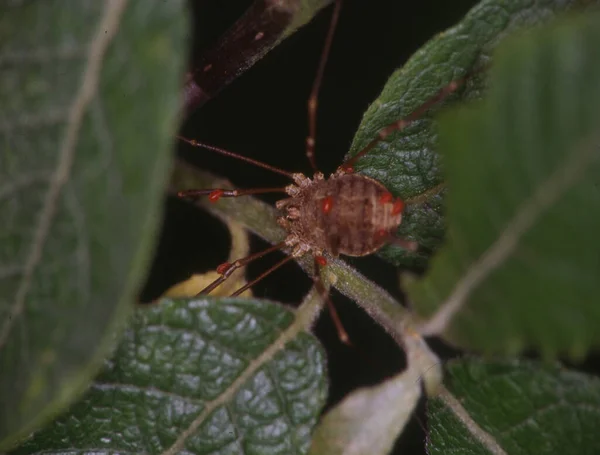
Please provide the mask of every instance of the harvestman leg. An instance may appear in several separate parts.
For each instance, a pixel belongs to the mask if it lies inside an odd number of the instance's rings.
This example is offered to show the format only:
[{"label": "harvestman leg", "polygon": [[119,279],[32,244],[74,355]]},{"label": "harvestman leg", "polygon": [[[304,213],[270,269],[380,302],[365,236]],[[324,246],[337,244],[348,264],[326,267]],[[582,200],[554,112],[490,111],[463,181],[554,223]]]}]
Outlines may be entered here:
[{"label": "harvestman leg", "polygon": [[[237,197],[246,195],[276,192],[281,192],[285,193],[285,187],[279,188],[224,189],[218,188],[195,190],[197,189],[186,190],[178,192],[178,197],[186,199],[195,199],[196,197],[208,195],[210,201],[214,203],[218,201],[221,197]],[[256,253],[237,260],[231,263],[227,262],[217,267],[217,271],[221,276],[216,279],[201,291],[198,295],[204,295],[211,292],[225,281],[236,270],[259,258],[260,258],[271,252],[284,248],[286,245],[285,241]],[[227,150],[180,136],[178,136],[179,139],[193,146],[205,149],[255,165],[283,175],[290,179],[294,178],[292,173],[248,157],[243,156]],[[293,258],[293,256],[289,256],[262,274],[256,279],[234,292],[232,296],[239,295],[251,286],[282,265]]]},{"label": "harvestman leg", "polygon": [[257,283],[276,270],[296,257],[290,254],[262,273],[256,278],[243,286],[230,295],[233,296],[238,296],[246,290],[253,286]]},{"label": "harvestman leg", "polygon": [[[280,250],[286,246],[285,242],[282,242],[266,249],[237,260],[231,263],[225,262],[217,267],[217,271],[221,276],[219,277],[197,294],[198,296],[208,294],[213,290],[220,285],[236,270],[247,265],[251,262],[264,256],[274,251]],[[280,262],[257,278],[236,291],[231,296],[235,296],[240,294],[257,282],[292,258],[294,256],[289,256],[284,259],[286,260]]]},{"label": "harvestman leg", "polygon": [[[260,188],[238,189],[224,189],[220,188],[202,189],[194,189],[179,191],[176,195],[181,198],[192,199],[201,196],[208,195],[211,202],[216,202],[222,197],[236,197],[245,195],[260,194],[276,192],[280,192],[285,193],[285,187],[277,188]],[[293,174],[287,171],[236,153],[217,147],[207,144],[201,143],[193,139],[188,139],[179,135],[178,138],[194,147],[202,148],[255,165],[285,176],[293,180]]]},{"label": "harvestman leg", "polygon": [[354,156],[349,159],[339,167],[348,171],[352,171],[353,166],[357,160],[369,152],[380,142],[384,140],[394,132],[399,132],[405,129],[409,124],[422,117],[429,109],[442,101],[463,85],[468,76],[452,81],[447,85],[441,88],[436,94],[405,117],[399,119],[379,130],[377,137],[370,142]]},{"label": "harvestman leg", "polygon": [[[306,155],[314,172],[318,172],[319,170],[316,164],[315,153],[318,106],[318,99],[326,64],[328,59],[340,13],[342,4],[342,0],[335,0],[335,3],[328,30],[323,47],[317,71],[307,104],[307,112],[309,133],[306,139]],[[351,345],[350,339],[344,327],[327,290],[321,279],[320,270],[321,266],[315,256],[314,265],[314,274],[313,279],[316,290],[319,294],[326,302],[333,321],[336,327],[337,333],[341,342],[347,345]]]},{"label": "harvestman leg", "polygon": [[344,327],[332,301],[328,290],[325,286],[321,278],[321,266],[315,256],[314,263],[314,272],[313,279],[315,287],[321,298],[326,301],[328,308],[337,331],[338,337],[341,342],[349,346],[352,346],[350,339]]},{"label": "harvestman leg", "polygon": [[[380,142],[384,140],[393,133],[402,131],[408,125],[421,117],[432,107],[442,101],[462,86],[467,77],[451,81],[447,86],[443,87],[431,98],[408,115],[386,126],[378,132],[378,136],[369,143],[353,157],[344,162],[339,168],[347,172],[353,172],[353,164],[360,158],[369,152]],[[394,236],[393,234],[387,238],[387,242],[393,244],[397,245],[408,251],[417,251],[418,247],[418,243]]]},{"label": "harvestman leg", "polygon": [[260,188],[238,189],[225,189],[221,188],[201,189],[197,189],[183,190],[178,192],[177,195],[179,198],[190,199],[194,199],[200,196],[208,195],[211,202],[215,202],[222,197],[237,197],[246,195],[270,193],[275,192],[285,192],[285,187],[279,188]]},{"label": "harvestman leg", "polygon": [[306,155],[314,171],[318,172],[314,153],[316,141],[317,115],[318,99],[320,88],[323,78],[325,68],[330,51],[342,4],[342,0],[335,0],[334,10],[331,17],[331,20],[322,51],[316,76],[314,80],[310,95],[307,103],[308,123],[309,134],[306,139]]}]

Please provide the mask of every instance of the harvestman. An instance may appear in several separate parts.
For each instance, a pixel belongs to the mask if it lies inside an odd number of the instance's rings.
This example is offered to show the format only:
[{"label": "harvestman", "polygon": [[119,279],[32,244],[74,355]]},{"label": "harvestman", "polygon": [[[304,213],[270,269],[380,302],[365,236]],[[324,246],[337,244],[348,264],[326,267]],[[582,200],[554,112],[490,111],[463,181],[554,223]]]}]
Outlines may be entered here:
[{"label": "harvestman", "polygon": [[179,191],[178,197],[190,199],[205,195],[215,204],[221,197],[237,197],[247,195],[274,192],[285,192],[288,197],[277,202],[276,207],[283,213],[276,221],[288,232],[284,241],[257,253],[217,266],[217,272],[221,275],[198,294],[208,294],[225,281],[234,271],[271,252],[282,249],[290,249],[289,255],[232,294],[237,296],[292,259],[311,253],[314,258],[314,270],[313,279],[317,290],[327,302],[341,340],[347,343],[348,337],[330,300],[326,289],[320,278],[320,268],[327,265],[326,253],[336,258],[339,254],[356,257],[370,255],[389,243],[394,243],[410,250],[416,250],[417,244],[394,236],[402,221],[403,199],[393,197],[392,193],[381,183],[371,178],[353,172],[353,163],[372,150],[374,146],[394,132],[403,130],[408,124],[419,118],[430,108],[444,99],[461,85],[463,79],[455,81],[439,90],[437,94],[407,116],[383,128],[373,140],[357,154],[345,162],[327,179],[317,168],[314,155],[316,130],[318,95],[343,0],[335,0],[334,9],[316,75],[308,102],[308,120],[309,132],[306,142],[306,155],[315,174],[310,178],[301,173],[292,173],[241,155],[220,148],[182,137],[179,138],[193,146],[206,149],[247,162],[283,175],[295,182],[283,188],[226,189],[219,188]]}]

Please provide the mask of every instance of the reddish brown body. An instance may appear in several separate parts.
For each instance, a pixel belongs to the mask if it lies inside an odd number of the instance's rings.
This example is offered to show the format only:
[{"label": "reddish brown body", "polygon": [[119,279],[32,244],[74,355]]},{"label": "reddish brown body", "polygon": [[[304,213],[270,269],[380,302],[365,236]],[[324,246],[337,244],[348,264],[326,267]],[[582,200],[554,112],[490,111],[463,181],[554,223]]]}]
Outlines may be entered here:
[{"label": "reddish brown body", "polygon": [[390,193],[382,184],[366,176],[348,173],[340,169],[327,180],[321,173],[316,173],[313,179],[308,178],[302,174],[294,174],[294,180],[297,184],[286,187],[286,191],[291,197],[277,202],[277,207],[287,212],[277,220],[289,233],[286,243],[294,248],[293,254],[297,256],[311,251],[316,255],[321,255],[326,252],[332,255],[364,256],[373,253],[382,247],[396,231],[402,220],[401,211],[393,201]]}]

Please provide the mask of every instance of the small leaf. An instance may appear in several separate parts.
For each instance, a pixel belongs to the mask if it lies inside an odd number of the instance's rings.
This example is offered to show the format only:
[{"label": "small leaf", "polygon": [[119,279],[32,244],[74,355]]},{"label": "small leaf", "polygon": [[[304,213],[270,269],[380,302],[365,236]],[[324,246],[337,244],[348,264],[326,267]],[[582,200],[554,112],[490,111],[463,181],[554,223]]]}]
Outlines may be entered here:
[{"label": "small leaf", "polygon": [[414,367],[376,386],[360,389],[350,394],[337,406],[325,415],[315,434],[311,448],[310,455],[326,454],[331,455],[339,454],[352,455],[366,454],[375,455],[388,454],[400,433],[410,418],[421,394],[420,372]]},{"label": "small leaf", "polygon": [[[500,40],[519,29],[546,22],[556,14],[578,5],[597,3],[571,0],[483,0],[468,13],[460,23],[435,37],[424,46],[401,68],[390,77],[379,96],[366,111],[351,146],[349,157],[354,155],[378,135],[382,128],[408,115],[436,94],[441,88],[473,71],[482,70],[489,62],[491,53]],[[445,104],[479,97],[482,90],[482,73],[469,77],[464,87],[444,103],[429,110],[428,114],[407,127],[404,132],[393,134],[357,162],[355,168],[361,172],[380,181],[395,195],[415,202],[407,206],[397,235],[417,241],[422,249],[417,253],[412,253],[398,247],[390,246],[383,248],[380,253],[386,259],[397,265],[422,268],[432,252],[439,248],[444,237],[444,213],[442,164],[436,152],[437,132],[431,117]]]},{"label": "small leaf", "polygon": [[522,360],[489,362],[473,359],[464,359],[448,363],[447,386],[451,396],[443,395],[428,402],[429,433],[427,440],[427,450],[430,455],[454,453],[486,454],[587,455],[600,454],[600,440],[597,429],[600,425],[600,380],[584,374],[569,371],[560,367]]},{"label": "small leaf", "polygon": [[324,454],[331,455],[339,454],[350,455],[356,454],[383,455],[388,454],[410,418],[421,395],[422,382],[427,393],[435,393],[441,382],[442,373],[439,359],[431,351],[420,336],[408,333],[404,338],[404,346],[407,352],[408,364],[406,371],[381,383],[376,386],[360,389],[345,397],[341,403],[327,413],[318,426],[313,439],[310,455]]},{"label": "small leaf", "polygon": [[115,327],[125,321],[149,258],[168,172],[186,50],[183,2],[158,0],[128,3],[123,0],[80,2],[48,1],[3,3],[0,24],[0,371],[0,448],[10,445],[50,418],[81,393],[101,363],[113,341]]},{"label": "small leaf", "polygon": [[305,333],[292,312],[277,304],[256,300],[207,298],[175,301],[163,300],[159,304],[138,310],[132,324],[114,355],[82,400],[50,426],[37,433],[13,453],[18,454],[67,451],[127,453],[212,453],[247,454],[255,453],[290,454],[307,453],[310,434],[325,400],[326,388],[324,353],[315,338]]},{"label": "small leaf", "polygon": [[563,351],[581,357],[589,348],[600,344],[598,296],[600,292],[600,250],[598,246],[600,194],[600,60],[596,57],[600,42],[599,16],[590,14],[524,35],[506,45],[496,57],[487,103],[447,115],[440,123],[450,190],[448,198],[449,242],[433,261],[427,277],[408,288],[418,313],[424,316],[435,314],[422,330],[427,334],[441,334],[453,343],[473,349],[514,353],[527,346],[539,348],[547,357]]}]

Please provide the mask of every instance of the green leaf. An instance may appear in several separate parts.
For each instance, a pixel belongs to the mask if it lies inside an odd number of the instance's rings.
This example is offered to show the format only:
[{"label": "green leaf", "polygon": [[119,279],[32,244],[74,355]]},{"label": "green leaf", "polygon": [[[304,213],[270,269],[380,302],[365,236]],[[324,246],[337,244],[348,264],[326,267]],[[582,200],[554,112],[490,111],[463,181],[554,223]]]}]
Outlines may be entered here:
[{"label": "green leaf", "polygon": [[427,440],[427,450],[430,455],[454,453],[483,454],[507,453],[512,455],[529,454],[595,455],[600,452],[600,440],[597,429],[600,425],[600,380],[584,374],[568,371],[561,367],[520,360],[487,362],[474,359],[464,359],[448,363],[447,386],[450,392],[428,401],[429,434]]},{"label": "green leaf", "polygon": [[176,125],[184,61],[187,56],[183,2],[159,0],[129,3],[124,0],[75,2],[49,1],[4,3],[0,17],[0,366],[0,447],[6,447],[39,426],[74,399],[88,383],[105,357],[117,325],[124,321],[147,266],[169,169],[170,146]]},{"label": "green leaf", "polygon": [[419,315],[428,316],[438,311],[424,326],[423,334],[438,334],[458,345],[477,350],[514,353],[526,347],[539,348],[548,357],[562,351],[580,357],[591,347],[599,345],[600,251],[598,247],[600,192],[600,61],[596,58],[600,40],[599,15],[587,14],[522,36],[503,47],[496,57],[488,102],[447,115],[441,122],[441,136],[450,189],[448,197],[449,242],[433,261],[427,277],[408,288]]},{"label": "green leaf", "polygon": [[139,309],[121,344],[82,400],[54,423],[36,434],[14,453],[19,454],[66,451],[129,453],[217,453],[239,454],[262,453],[298,454],[307,452],[311,432],[326,398],[325,359],[318,340],[304,332],[304,326],[292,312],[277,304],[259,300],[206,298],[190,300],[164,300],[154,306]]},{"label": "green leaf", "polygon": [[[353,156],[375,137],[382,128],[408,115],[436,94],[442,87],[472,71],[482,70],[489,62],[491,54],[499,41],[517,30],[545,22],[556,14],[579,5],[597,3],[596,1],[556,0],[483,0],[467,14],[460,23],[435,37],[424,46],[400,69],[391,76],[379,96],[366,111],[351,146],[349,156]],[[399,236],[416,240],[422,249],[417,253],[412,253],[395,246],[384,247],[379,254],[396,265],[422,268],[430,256],[441,244],[444,237],[444,190],[441,158],[435,153],[437,140],[436,126],[431,117],[444,106],[462,100],[478,98],[482,89],[482,76],[478,75],[469,77],[464,87],[441,104],[429,110],[428,114],[407,127],[404,132],[393,134],[357,162],[355,168],[361,172],[380,181],[396,196],[415,201],[404,211],[403,222],[398,231]]]}]

